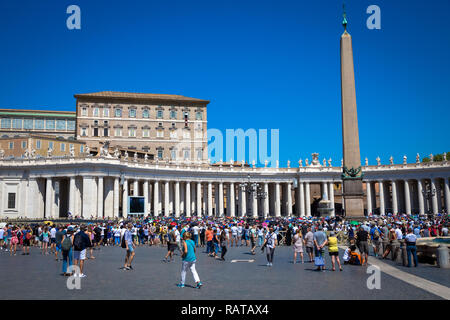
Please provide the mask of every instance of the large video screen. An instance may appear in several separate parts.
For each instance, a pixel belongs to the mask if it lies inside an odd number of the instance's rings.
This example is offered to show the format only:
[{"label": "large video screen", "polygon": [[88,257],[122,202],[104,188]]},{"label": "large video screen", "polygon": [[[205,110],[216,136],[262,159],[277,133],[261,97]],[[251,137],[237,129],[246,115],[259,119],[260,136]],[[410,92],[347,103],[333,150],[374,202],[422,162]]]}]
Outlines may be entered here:
[{"label": "large video screen", "polygon": [[145,198],[143,197],[129,196],[128,205],[129,211],[128,209],[128,214],[145,214]]}]

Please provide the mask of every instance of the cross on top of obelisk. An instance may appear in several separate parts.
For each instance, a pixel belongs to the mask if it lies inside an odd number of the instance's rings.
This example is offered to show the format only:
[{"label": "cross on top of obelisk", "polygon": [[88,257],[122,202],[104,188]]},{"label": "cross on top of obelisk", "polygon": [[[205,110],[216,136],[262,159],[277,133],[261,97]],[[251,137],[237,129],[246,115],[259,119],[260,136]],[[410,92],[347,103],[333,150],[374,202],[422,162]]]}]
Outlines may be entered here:
[{"label": "cross on top of obelisk", "polygon": [[347,19],[345,8],[345,1],[343,4],[343,19],[342,24],[346,32],[347,22],[348,24]]}]

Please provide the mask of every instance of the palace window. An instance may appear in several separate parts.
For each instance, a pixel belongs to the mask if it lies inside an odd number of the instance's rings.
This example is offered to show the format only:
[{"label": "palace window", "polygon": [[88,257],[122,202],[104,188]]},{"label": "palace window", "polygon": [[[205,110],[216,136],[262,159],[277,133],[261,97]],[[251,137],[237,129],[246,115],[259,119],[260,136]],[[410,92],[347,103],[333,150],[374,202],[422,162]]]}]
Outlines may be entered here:
[{"label": "palace window", "polygon": [[122,109],[118,108],[116,108],[115,111],[115,117],[122,117]]},{"label": "palace window", "polygon": [[136,129],[134,128],[128,128],[128,136],[131,137],[136,137]]},{"label": "palace window", "polygon": [[129,117],[132,118],[136,118],[136,109],[132,108],[134,109],[129,109]]},{"label": "palace window", "polygon": [[71,120],[68,120],[67,123],[67,130],[71,131],[74,130],[75,130],[75,121]]},{"label": "palace window", "polygon": [[24,129],[30,130],[33,129],[33,119],[24,119]]},{"label": "palace window", "polygon": [[8,144],[9,149],[13,149],[14,147],[14,142],[9,142],[9,146]]},{"label": "palace window", "polygon": [[10,129],[11,127],[11,119],[9,118],[2,118],[1,121],[1,128],[4,129]]},{"label": "palace window", "polygon": [[158,159],[163,159],[163,150],[162,148],[158,148],[157,153]]},{"label": "palace window", "polygon": [[81,136],[87,136],[87,128],[81,128]]},{"label": "palace window", "polygon": [[94,111],[93,113],[94,117],[98,117],[99,115],[99,109],[100,108],[96,107],[95,106]]},{"label": "palace window", "polygon": [[157,130],[157,137],[159,138],[163,138],[164,136],[164,131],[162,130]]},{"label": "palace window", "polygon": [[8,209],[15,209],[16,207],[16,193],[8,193]]},{"label": "palace window", "polygon": [[143,118],[149,118],[149,113],[150,115],[149,110],[150,109],[143,109],[143,113],[142,114]]},{"label": "palace window", "polygon": [[186,160],[190,159],[190,150],[188,149],[184,149],[184,159]]},{"label": "palace window", "polygon": [[158,119],[162,119],[163,117],[163,110],[157,110],[157,117]]},{"label": "palace window", "polygon": [[82,116],[87,116],[87,109],[88,108],[84,107],[82,109]]},{"label": "palace window", "polygon": [[49,148],[53,150],[54,143],[51,141],[49,143]]},{"label": "palace window", "polygon": [[104,137],[108,137],[109,136],[109,132],[108,128],[104,128],[103,131],[104,129],[103,135]]},{"label": "palace window", "polygon": [[104,108],[103,111],[103,116],[105,117],[109,117],[109,108]]},{"label": "palace window", "polygon": [[61,151],[65,151],[65,143],[61,143],[60,145],[60,149]]},{"label": "palace window", "polygon": [[42,119],[36,119],[35,122],[34,128],[38,130],[43,130],[44,128],[44,120]]},{"label": "palace window", "polygon": [[176,160],[176,151],[178,151],[174,148],[172,148],[171,151],[171,158],[172,160]]},{"label": "palace window", "polygon": [[94,137],[98,137],[99,135],[98,128],[93,128],[93,135]]},{"label": "palace window", "polygon": [[55,120],[53,120],[47,119],[46,122],[46,130],[54,130],[55,128]]},{"label": "palace window", "polygon": [[12,124],[13,129],[22,129],[22,119],[13,119]]},{"label": "palace window", "polygon": [[27,146],[27,142],[26,141],[22,141],[22,149],[25,149]]},{"label": "palace window", "polygon": [[202,160],[203,156],[203,153],[202,149],[197,149],[197,160]]},{"label": "palace window", "polygon": [[83,153],[84,153],[84,147],[82,144],[80,147],[80,152]]},{"label": "palace window", "polygon": [[150,130],[148,129],[143,129],[142,133],[143,137],[148,138],[150,135]]},{"label": "palace window", "polygon": [[170,130],[170,138],[176,139],[177,137],[177,131],[176,130],[172,130],[171,132]]},{"label": "palace window", "polygon": [[190,139],[190,131],[188,130],[184,130],[183,133],[183,138],[186,139]]},{"label": "palace window", "polygon": [[56,123],[56,128],[59,130],[66,130],[66,120],[57,120]]},{"label": "palace window", "polygon": [[203,113],[201,111],[197,111],[199,112],[196,112],[196,120],[203,120]]},{"label": "palace window", "polygon": [[122,128],[115,128],[114,131],[114,135],[117,136],[122,136]]},{"label": "palace window", "polygon": [[176,119],[177,117],[177,112],[175,110],[171,110],[170,113],[170,118],[172,119]]},{"label": "palace window", "polygon": [[36,149],[41,149],[41,140],[36,140]]}]

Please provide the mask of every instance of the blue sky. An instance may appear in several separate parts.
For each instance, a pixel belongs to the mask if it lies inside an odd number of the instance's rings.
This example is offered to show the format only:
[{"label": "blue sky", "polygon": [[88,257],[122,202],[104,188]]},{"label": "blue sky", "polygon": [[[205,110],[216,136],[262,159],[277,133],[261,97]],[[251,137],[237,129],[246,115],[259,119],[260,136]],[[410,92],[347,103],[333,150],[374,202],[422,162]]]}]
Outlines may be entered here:
[{"label": "blue sky", "polygon": [[[280,129],[280,160],[283,167],[288,159],[294,164],[316,152],[339,165],[342,155],[339,39],[342,32],[342,1],[330,0],[311,1],[261,0],[220,1],[186,0],[143,1],[57,0],[1,0],[0,5],[0,57],[1,79],[0,108],[15,108],[75,110],[74,94],[108,90],[136,92],[177,94],[211,100],[208,110],[208,127],[223,130],[230,128]],[[404,154],[413,162],[417,153],[423,156],[449,151],[450,87],[450,30],[448,18],[450,2],[446,0],[422,1],[346,0],[349,28],[353,39],[357,100],[362,163],[366,156],[373,165],[378,154],[385,164],[392,154],[396,163],[400,163]],[[81,30],[68,30],[66,26],[66,9],[71,3],[81,7]],[[381,30],[368,30],[366,8],[373,3],[381,8]]]}]

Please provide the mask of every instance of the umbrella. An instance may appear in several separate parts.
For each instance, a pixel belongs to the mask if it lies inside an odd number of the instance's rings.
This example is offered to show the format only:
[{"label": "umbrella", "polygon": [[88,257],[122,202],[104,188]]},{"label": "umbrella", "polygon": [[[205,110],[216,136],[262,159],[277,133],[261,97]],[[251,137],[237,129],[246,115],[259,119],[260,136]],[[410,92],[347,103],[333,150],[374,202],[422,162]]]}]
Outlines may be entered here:
[{"label": "umbrella", "polygon": [[350,224],[353,225],[357,225],[360,224],[356,221],[351,221]]}]

